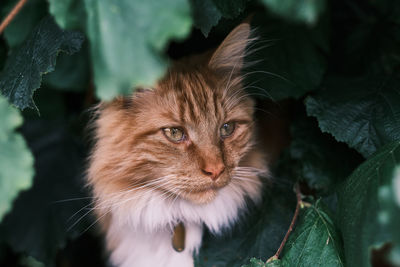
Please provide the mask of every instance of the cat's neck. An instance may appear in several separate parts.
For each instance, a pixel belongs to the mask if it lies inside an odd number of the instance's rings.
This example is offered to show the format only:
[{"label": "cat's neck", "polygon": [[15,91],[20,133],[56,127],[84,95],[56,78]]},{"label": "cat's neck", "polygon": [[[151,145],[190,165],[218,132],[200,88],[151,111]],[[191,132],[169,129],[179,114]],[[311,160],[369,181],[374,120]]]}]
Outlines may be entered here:
[{"label": "cat's neck", "polygon": [[261,183],[258,177],[250,177],[252,182],[234,179],[229,185],[221,189],[214,200],[209,203],[199,205],[180,198],[166,198],[164,193],[152,190],[144,190],[138,194],[141,198],[135,198],[129,201],[124,200],[124,203],[120,203],[111,209],[111,214],[114,222],[121,226],[128,225],[134,230],[135,229],[149,233],[158,231],[161,229],[167,229],[172,230],[179,222],[196,224],[201,225],[204,223],[208,229],[214,233],[218,233],[223,229],[230,226],[238,217],[240,210],[244,209],[246,205],[246,196],[256,202],[259,200],[261,187]]}]

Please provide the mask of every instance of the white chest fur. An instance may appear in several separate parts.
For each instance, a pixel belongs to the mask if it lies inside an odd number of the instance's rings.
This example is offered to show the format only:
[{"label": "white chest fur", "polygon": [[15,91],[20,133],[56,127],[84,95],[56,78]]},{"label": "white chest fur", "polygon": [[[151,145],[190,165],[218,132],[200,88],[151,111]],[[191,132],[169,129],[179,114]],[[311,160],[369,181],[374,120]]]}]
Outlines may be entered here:
[{"label": "white chest fur", "polygon": [[[107,234],[107,243],[111,253],[111,261],[115,266],[128,267],[150,267],[154,266],[169,267],[194,267],[193,255],[198,252],[201,245],[203,224],[213,233],[217,234],[234,223],[240,212],[246,205],[246,195],[256,202],[260,199],[261,184],[256,176],[251,183],[233,179],[230,184],[219,191],[217,196],[212,202],[202,205],[197,205],[182,199],[165,199],[161,193],[150,192],[146,194],[141,194],[140,199],[120,200],[124,202],[111,209],[111,219]],[[174,226],[182,221],[186,227],[185,250],[177,253],[172,246],[172,235]]]}]

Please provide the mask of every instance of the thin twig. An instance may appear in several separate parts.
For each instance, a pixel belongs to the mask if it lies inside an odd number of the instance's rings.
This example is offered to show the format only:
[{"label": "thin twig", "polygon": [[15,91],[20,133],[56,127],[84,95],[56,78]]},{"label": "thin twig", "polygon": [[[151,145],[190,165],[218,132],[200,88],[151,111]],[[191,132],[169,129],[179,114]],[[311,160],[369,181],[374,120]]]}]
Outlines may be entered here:
[{"label": "thin twig", "polygon": [[287,232],[282,242],[281,243],[279,248],[275,254],[272,258],[274,259],[278,259],[291,233],[293,229],[298,216],[301,204],[301,197],[300,188],[298,183],[296,183],[295,187],[296,193],[297,203],[295,212],[292,219],[291,223]]},{"label": "thin twig", "polygon": [[28,1],[26,0],[19,0],[19,1],[6,17],[2,22],[0,25],[0,34],[2,34],[5,29],[10,23],[18,13],[25,4]]}]

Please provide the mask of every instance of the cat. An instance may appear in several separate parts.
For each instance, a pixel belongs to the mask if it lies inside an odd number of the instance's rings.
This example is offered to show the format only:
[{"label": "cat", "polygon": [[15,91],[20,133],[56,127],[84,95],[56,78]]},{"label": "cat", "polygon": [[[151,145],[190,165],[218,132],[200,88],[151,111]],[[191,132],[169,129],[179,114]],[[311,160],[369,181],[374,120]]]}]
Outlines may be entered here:
[{"label": "cat", "polygon": [[90,157],[87,179],[96,200],[96,215],[105,235],[106,245],[113,266],[132,267],[194,267],[194,257],[201,247],[203,227],[216,234],[233,225],[246,207],[246,201],[260,202],[262,185],[259,174],[268,171],[265,157],[256,144],[254,113],[254,102],[246,93],[243,87],[244,58],[249,44],[253,41],[251,28],[249,22],[243,22],[236,27],[214,51],[181,59],[172,64],[167,73],[153,88],[136,90],[130,97],[120,97],[108,103],[101,103],[98,109],[98,116],[94,123],[96,142]]}]

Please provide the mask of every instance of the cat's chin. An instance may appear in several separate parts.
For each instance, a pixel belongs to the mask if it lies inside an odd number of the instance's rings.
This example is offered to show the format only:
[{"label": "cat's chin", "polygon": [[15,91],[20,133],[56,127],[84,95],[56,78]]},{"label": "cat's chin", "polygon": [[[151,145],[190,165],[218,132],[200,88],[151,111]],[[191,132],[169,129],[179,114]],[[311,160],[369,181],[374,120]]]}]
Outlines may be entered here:
[{"label": "cat's chin", "polygon": [[218,191],[218,189],[213,188],[205,190],[196,192],[192,192],[184,194],[182,197],[188,201],[198,205],[206,204],[209,203],[214,200],[217,195]]}]

